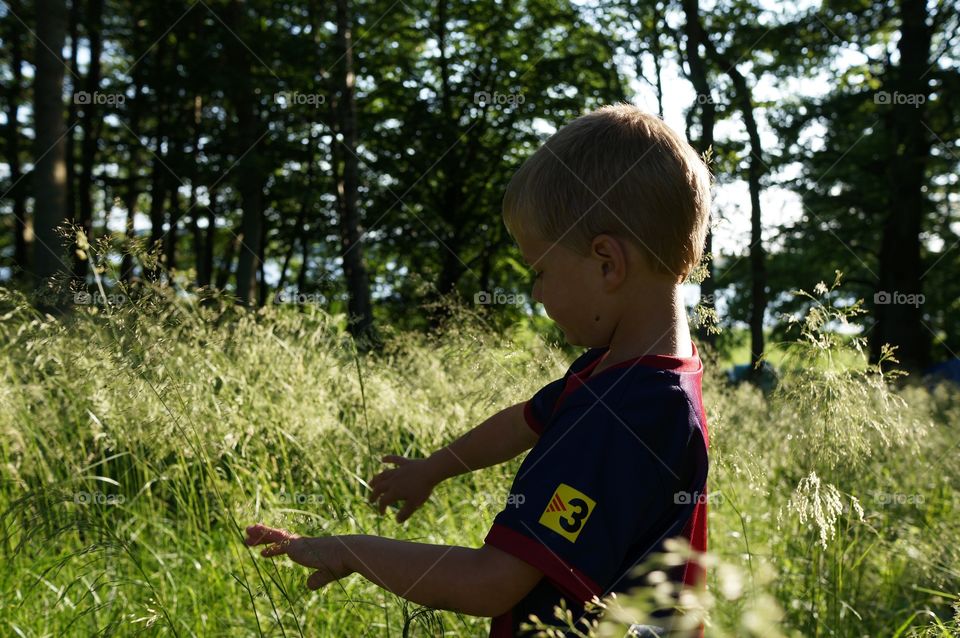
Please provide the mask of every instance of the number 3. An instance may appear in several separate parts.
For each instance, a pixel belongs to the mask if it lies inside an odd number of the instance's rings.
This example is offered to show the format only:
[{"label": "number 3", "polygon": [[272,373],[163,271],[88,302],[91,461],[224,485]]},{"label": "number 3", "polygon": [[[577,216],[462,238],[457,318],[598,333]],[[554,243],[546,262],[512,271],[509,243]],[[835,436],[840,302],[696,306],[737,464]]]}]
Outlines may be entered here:
[{"label": "number 3", "polygon": [[583,519],[589,514],[589,508],[586,502],[579,498],[574,498],[569,501],[569,505],[577,508],[577,511],[571,514],[571,520],[561,516],[559,520],[561,527],[568,532],[573,533],[580,529],[583,523]]}]

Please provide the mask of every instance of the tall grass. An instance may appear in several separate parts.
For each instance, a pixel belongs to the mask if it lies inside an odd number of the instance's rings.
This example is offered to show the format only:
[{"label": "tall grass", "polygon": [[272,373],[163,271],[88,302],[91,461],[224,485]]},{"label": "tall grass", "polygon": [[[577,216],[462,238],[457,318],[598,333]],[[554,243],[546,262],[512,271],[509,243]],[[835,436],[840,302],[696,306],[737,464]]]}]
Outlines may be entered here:
[{"label": "tall grass", "polygon": [[[472,311],[454,307],[451,321],[436,335],[390,334],[384,350],[359,356],[341,321],[312,306],[267,307],[257,312],[239,312],[227,298],[178,295],[163,287],[143,286],[114,305],[82,305],[60,320],[39,314],[17,293],[0,288],[0,419],[2,542],[5,567],[0,573],[0,634],[25,636],[156,635],[189,636],[486,636],[489,620],[417,608],[354,575],[315,593],[304,589],[306,572],[283,561],[267,561],[241,544],[243,526],[259,520],[309,534],[373,533],[433,543],[479,546],[521,460],[453,479],[436,490],[427,505],[402,526],[366,502],[367,484],[383,454],[427,455],[503,406],[526,398],[565,369],[567,360],[559,351],[521,333],[495,335]],[[955,496],[960,477],[956,460],[960,399],[950,389],[893,388],[884,371],[830,365],[833,350],[852,346],[819,340],[844,311],[829,305],[830,289],[811,297],[824,319],[807,324],[795,343],[799,365],[787,366],[777,390],[768,397],[750,386],[729,387],[708,359],[705,396],[712,437],[710,547],[712,560],[708,635],[942,636],[958,630],[951,606],[960,591],[960,501]]]}]

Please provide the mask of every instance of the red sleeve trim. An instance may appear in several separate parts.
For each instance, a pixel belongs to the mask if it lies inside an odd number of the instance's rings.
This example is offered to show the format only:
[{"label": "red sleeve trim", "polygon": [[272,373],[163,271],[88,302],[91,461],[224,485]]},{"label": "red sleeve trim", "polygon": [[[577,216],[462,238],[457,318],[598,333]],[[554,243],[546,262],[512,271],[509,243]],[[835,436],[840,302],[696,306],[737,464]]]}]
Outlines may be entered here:
[{"label": "red sleeve trim", "polygon": [[[699,501],[681,533],[690,541],[692,549],[702,553],[707,551],[707,502]],[[706,579],[706,567],[697,561],[689,561],[684,565],[683,584],[692,587],[705,587]],[[706,496],[706,488],[701,494],[704,499]]]},{"label": "red sleeve trim", "polygon": [[525,404],[523,412],[524,418],[529,427],[539,435],[543,435],[544,427],[533,413],[531,401],[528,400]]},{"label": "red sleeve trim", "polygon": [[603,591],[589,576],[566,562],[542,543],[500,523],[494,523],[483,542],[506,552],[541,570],[547,579],[565,595],[582,603],[591,600],[594,595],[601,596]]}]

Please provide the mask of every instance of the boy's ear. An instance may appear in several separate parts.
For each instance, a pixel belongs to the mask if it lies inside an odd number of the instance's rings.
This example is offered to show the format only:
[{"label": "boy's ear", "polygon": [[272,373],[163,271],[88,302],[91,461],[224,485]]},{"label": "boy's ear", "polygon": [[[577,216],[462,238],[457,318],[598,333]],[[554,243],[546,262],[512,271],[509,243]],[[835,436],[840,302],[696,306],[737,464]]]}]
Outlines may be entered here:
[{"label": "boy's ear", "polygon": [[609,292],[614,290],[621,285],[626,277],[626,254],[624,244],[615,237],[602,233],[594,238],[591,245],[591,255],[600,262],[601,272],[606,282],[605,286]]}]

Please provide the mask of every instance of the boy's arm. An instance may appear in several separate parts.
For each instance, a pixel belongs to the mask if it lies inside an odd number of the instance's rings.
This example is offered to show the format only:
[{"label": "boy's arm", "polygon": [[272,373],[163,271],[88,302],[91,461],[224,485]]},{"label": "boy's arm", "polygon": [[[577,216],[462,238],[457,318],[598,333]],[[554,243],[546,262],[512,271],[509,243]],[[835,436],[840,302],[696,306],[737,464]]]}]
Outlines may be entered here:
[{"label": "boy's arm", "polygon": [[541,580],[543,574],[532,565],[487,544],[478,549],[456,546],[434,545],[366,535],[337,536],[343,543],[343,553],[346,567],[380,586],[409,601],[432,608],[449,610],[476,616],[495,617],[511,609]]},{"label": "boy's arm", "polygon": [[539,437],[526,422],[524,416],[524,406],[526,402],[521,402],[501,410],[445,447],[438,450],[426,459],[426,464],[436,483],[460,474],[498,464],[513,458],[532,447]]},{"label": "boy's arm", "polygon": [[372,582],[412,602],[433,608],[451,610],[478,616],[498,616],[515,606],[543,577],[542,572],[526,562],[487,544],[477,549],[455,546],[434,545],[366,535],[311,537],[300,536],[282,529],[256,524],[246,528],[245,545],[269,545],[260,552],[267,557],[286,555],[295,562],[316,570],[307,580],[308,588],[314,590],[354,573],[359,573]]}]

